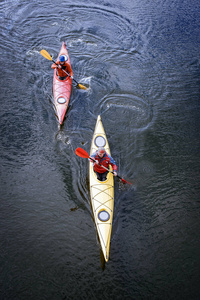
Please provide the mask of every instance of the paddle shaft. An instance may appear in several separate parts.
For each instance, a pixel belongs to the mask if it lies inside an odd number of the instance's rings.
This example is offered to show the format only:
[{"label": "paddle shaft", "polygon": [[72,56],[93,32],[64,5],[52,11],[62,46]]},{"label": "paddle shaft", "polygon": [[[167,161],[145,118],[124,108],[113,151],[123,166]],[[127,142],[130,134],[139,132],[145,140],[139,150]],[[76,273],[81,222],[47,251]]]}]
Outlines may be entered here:
[{"label": "paddle shaft", "polygon": [[[84,86],[79,83],[66,71],[62,68],[63,71],[73,80],[74,80],[79,87],[82,86],[80,87],[86,89]],[[58,67],[58,64],[52,59],[52,60]],[[62,66],[61,65],[61,67],[62,67]]]},{"label": "paddle shaft", "polygon": [[[61,67],[63,71],[64,72],[78,84],[78,82],[73,78],[72,78],[70,74],[62,68],[62,65]],[[58,64],[52,59],[53,63],[54,63],[58,66],[60,65]]]},{"label": "paddle shaft", "polygon": [[[90,159],[91,160],[94,162],[96,162],[96,160],[90,156],[89,155],[85,150],[79,147],[79,149],[78,147],[75,151],[75,154],[81,157]],[[123,183],[124,183],[133,184],[129,182],[124,179],[118,175],[115,176],[118,177]],[[101,164],[99,162],[100,167],[101,166],[105,169],[110,172],[111,172],[115,177],[114,172],[109,170],[109,169],[105,167]]]},{"label": "paddle shaft", "polygon": [[[49,60],[53,62],[58,66],[59,66],[52,58],[48,52],[46,50],[42,49],[40,52],[42,56]],[[78,86],[82,89],[85,89],[86,91],[87,88],[81,84],[76,81],[69,73],[62,68],[62,69],[71,79],[75,81]]]},{"label": "paddle shaft", "polygon": [[[99,162],[98,164],[105,169],[110,172],[114,175],[114,172],[110,170],[101,164]],[[96,160],[89,156],[90,159],[94,162],[96,162]],[[117,175],[115,176],[119,177],[120,179],[122,178]]]}]

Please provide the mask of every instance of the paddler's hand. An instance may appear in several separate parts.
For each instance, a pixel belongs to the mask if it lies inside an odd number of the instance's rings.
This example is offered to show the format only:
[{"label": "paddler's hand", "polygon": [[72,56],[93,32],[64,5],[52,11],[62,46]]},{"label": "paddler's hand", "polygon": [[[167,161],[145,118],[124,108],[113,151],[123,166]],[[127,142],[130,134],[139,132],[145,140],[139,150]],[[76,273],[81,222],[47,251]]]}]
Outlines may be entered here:
[{"label": "paddler's hand", "polygon": [[115,171],[113,171],[113,175],[116,176],[117,176],[117,172]]},{"label": "paddler's hand", "polygon": [[96,164],[97,163],[98,165],[98,161],[93,159],[88,158],[88,160],[94,164]]}]

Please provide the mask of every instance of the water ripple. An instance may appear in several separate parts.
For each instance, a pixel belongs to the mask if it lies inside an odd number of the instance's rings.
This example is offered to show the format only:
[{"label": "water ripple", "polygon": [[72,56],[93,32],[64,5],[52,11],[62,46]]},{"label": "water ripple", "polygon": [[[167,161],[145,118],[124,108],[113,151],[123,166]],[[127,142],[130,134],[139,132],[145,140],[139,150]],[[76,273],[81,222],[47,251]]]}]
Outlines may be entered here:
[{"label": "water ripple", "polygon": [[127,128],[131,131],[144,130],[150,125],[153,118],[153,112],[150,104],[149,104],[140,97],[132,94],[113,94],[107,95],[97,104],[100,106],[101,115],[102,113],[106,118],[109,114],[109,118],[111,122],[118,122],[119,127],[122,126],[122,129]]}]

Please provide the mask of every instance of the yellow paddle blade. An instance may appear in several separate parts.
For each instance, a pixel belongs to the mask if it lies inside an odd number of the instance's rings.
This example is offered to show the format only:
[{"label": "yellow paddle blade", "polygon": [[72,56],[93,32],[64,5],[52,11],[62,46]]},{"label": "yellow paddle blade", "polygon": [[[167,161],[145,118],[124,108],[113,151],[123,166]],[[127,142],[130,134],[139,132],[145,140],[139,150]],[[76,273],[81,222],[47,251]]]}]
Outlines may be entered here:
[{"label": "yellow paddle blade", "polygon": [[40,52],[41,55],[47,59],[52,61],[52,57],[50,55],[46,50],[42,49]]},{"label": "yellow paddle blade", "polygon": [[78,85],[80,89],[88,90],[87,89],[87,88],[81,84],[79,83]]}]

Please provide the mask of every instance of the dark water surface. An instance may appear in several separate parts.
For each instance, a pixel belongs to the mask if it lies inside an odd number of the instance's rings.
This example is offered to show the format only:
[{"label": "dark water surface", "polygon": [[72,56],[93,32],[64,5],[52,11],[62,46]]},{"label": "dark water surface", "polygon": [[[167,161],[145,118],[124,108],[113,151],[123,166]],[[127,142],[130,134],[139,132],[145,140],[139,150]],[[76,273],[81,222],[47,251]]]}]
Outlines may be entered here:
[{"label": "dark water surface", "polygon": [[[200,101],[200,0],[158,0],[61,1],[26,1],[6,0],[0,2],[0,50],[1,56],[0,131],[1,135],[0,152],[0,245],[0,299],[6,300],[75,299],[181,299],[200,300],[200,190],[199,186],[200,152],[199,115]],[[100,254],[100,249],[90,209],[88,175],[88,161],[75,155],[74,150],[79,146],[89,151],[96,120],[100,113],[110,145],[112,155],[117,162],[119,175],[133,182],[133,186],[124,186],[115,178],[115,209],[109,261],[103,269]],[[52,77],[51,62],[40,55],[40,49],[46,49],[55,59],[60,49],[62,41],[66,42],[76,80],[89,85],[89,90],[85,92],[73,86],[69,109],[63,128],[59,130],[52,103]]]}]

